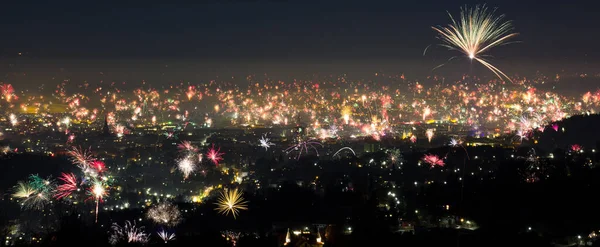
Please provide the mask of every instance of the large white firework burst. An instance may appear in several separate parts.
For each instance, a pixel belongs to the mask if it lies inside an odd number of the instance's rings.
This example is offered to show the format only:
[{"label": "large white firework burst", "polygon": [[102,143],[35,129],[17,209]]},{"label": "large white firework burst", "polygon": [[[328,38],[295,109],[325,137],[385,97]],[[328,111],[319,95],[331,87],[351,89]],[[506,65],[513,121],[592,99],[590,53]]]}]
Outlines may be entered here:
[{"label": "large white firework burst", "polygon": [[185,179],[187,179],[196,169],[196,165],[195,161],[196,159],[190,156],[187,156],[177,161],[177,167],[180,172],[183,173]]},{"label": "large white firework burst", "polygon": [[146,216],[154,222],[154,223],[170,227],[173,227],[177,225],[181,222],[181,213],[179,209],[176,205],[166,202],[162,202],[149,209]]}]

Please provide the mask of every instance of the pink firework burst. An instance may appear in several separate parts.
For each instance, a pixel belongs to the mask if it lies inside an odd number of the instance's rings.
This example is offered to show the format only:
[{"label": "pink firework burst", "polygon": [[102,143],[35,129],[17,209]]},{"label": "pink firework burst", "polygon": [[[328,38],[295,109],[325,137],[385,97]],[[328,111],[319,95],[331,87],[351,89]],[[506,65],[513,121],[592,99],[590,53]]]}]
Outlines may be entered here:
[{"label": "pink firework burst", "polygon": [[574,152],[579,152],[583,149],[582,148],[581,146],[577,144],[573,144],[572,146],[571,144],[571,150]]},{"label": "pink firework burst", "polygon": [[552,129],[557,132],[558,132],[559,126],[557,123],[553,123],[555,124],[552,124]]},{"label": "pink firework burst", "polygon": [[69,196],[78,189],[76,176],[72,173],[62,173],[62,174],[58,179],[64,182],[56,187],[56,191],[57,191],[54,197],[58,199],[64,198]]},{"label": "pink firework burst", "polygon": [[178,143],[178,147],[181,152],[190,152],[194,153],[198,151],[198,149],[188,141],[182,141],[179,145]]},{"label": "pink firework burst", "polygon": [[225,154],[220,152],[220,148],[216,149],[215,150],[214,143],[211,148],[208,150],[207,155],[208,159],[212,161],[215,165],[218,165],[219,161],[223,160],[222,155]]},{"label": "pink firework burst", "polygon": [[442,167],[446,165],[445,164],[443,160],[439,156],[431,154],[427,154],[421,159],[432,166],[430,167],[432,168],[436,166]]},{"label": "pink firework burst", "polygon": [[91,163],[91,167],[95,169],[96,171],[100,173],[105,171],[106,170],[105,165],[106,164],[102,161],[96,160]]}]

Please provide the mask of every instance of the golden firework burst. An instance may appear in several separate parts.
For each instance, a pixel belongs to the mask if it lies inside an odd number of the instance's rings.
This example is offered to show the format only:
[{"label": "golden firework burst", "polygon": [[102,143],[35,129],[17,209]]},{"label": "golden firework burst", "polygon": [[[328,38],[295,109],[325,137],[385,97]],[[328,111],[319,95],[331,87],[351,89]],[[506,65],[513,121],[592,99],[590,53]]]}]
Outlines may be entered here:
[{"label": "golden firework burst", "polygon": [[494,11],[488,12],[486,5],[469,9],[467,8],[461,8],[460,22],[458,22],[449,14],[452,23],[445,27],[440,26],[436,27],[432,27],[439,35],[439,39],[443,42],[442,46],[462,52],[472,60],[475,60],[490,70],[501,79],[505,78],[510,81],[509,77],[482,57],[483,53],[496,46],[507,44],[507,40],[518,34],[512,32],[513,28],[510,21],[503,21],[504,15],[494,16]]},{"label": "golden firework burst", "polygon": [[241,210],[247,210],[247,201],[244,201],[243,195],[243,191],[238,191],[237,188],[233,190],[228,190],[226,189],[222,191],[217,203],[215,203],[218,207],[214,209],[222,214],[227,215],[232,214],[235,219]]}]

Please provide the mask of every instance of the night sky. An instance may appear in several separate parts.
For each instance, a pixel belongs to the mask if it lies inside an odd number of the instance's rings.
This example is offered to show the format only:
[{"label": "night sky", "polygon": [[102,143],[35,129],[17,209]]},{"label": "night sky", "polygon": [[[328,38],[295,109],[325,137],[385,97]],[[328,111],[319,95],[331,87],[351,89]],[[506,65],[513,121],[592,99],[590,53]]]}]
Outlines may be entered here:
[{"label": "night sky", "polygon": [[[198,66],[214,71],[225,68],[244,68],[243,73],[281,72],[281,66],[286,64],[289,71],[308,73],[321,68],[323,72],[353,71],[358,67],[367,70],[385,69],[423,76],[436,66],[457,53],[436,46],[423,57],[423,51],[428,45],[438,43],[431,26],[449,23],[446,10],[456,16],[464,2],[438,1],[238,1],[232,0],[198,4],[173,4],[153,5],[139,1],[140,4],[92,4],[81,1],[50,1],[45,4],[4,3],[0,11],[0,29],[4,35],[0,41],[1,71],[9,75],[26,69],[28,73],[48,76],[39,71],[68,70],[77,73],[117,70],[121,73],[142,73],[157,70],[152,66],[159,66],[198,71]],[[594,12],[600,7],[598,3],[556,3],[552,1],[542,4],[524,1],[487,2],[488,7],[495,7],[513,21],[520,43],[494,48],[490,53],[496,63],[509,73],[526,73],[539,70],[578,69],[594,69],[600,60],[600,50],[597,45],[600,34],[600,17]],[[446,70],[453,70],[458,61]]]}]

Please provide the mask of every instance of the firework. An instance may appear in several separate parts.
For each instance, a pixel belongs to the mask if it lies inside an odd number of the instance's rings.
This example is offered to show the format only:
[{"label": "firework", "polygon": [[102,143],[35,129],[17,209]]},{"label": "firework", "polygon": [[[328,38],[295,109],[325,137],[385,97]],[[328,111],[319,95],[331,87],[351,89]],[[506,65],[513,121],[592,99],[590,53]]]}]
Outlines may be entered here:
[{"label": "firework", "polygon": [[14,89],[12,85],[10,84],[4,84],[0,85],[0,92],[3,98],[8,102],[10,102],[13,98],[16,99],[17,99],[17,97],[14,93]]},{"label": "firework", "polygon": [[188,92],[187,90],[186,94],[188,98],[188,100],[192,100],[191,99],[196,93],[195,88],[193,86],[189,86],[188,88]]},{"label": "firework", "polygon": [[184,179],[187,179],[196,169],[196,165],[193,158],[189,156],[186,157],[177,161],[177,167],[179,171],[183,173],[184,177]]},{"label": "firework", "polygon": [[50,178],[44,179],[39,176],[40,175],[34,174],[36,175],[30,175],[29,178],[29,184],[37,191],[46,194],[48,194],[54,191],[55,187],[55,181]]},{"label": "firework", "polygon": [[262,147],[267,151],[270,146],[274,146],[276,144],[271,143],[269,138],[265,137],[267,136],[262,136],[259,140],[259,146]]},{"label": "firework", "polygon": [[539,163],[539,160],[536,153],[535,148],[534,150],[533,148],[528,151],[528,155],[526,158],[526,163],[530,164],[529,165],[528,167],[532,169],[537,167]]},{"label": "firework", "polygon": [[234,247],[236,246],[237,242],[238,241],[241,234],[240,232],[228,231],[222,231],[221,233],[222,237],[226,239],[226,241],[227,241],[231,242]]},{"label": "firework", "polygon": [[166,139],[177,139],[177,136],[172,132],[167,132],[163,134],[168,138]]},{"label": "firework", "polygon": [[463,145],[463,141],[459,139],[452,138],[449,143],[449,146],[454,147],[461,147],[464,151],[468,159],[470,160],[469,155],[466,149]]},{"label": "firework", "polygon": [[[129,134],[129,130],[123,125],[119,124],[117,124],[113,126],[113,132],[116,133],[117,137],[121,138],[122,137],[127,134]],[[132,120],[134,120],[133,118]]]},{"label": "firework", "polygon": [[396,149],[392,149],[388,151],[388,158],[389,162],[393,165],[402,164],[403,158],[401,153],[400,150]]},{"label": "firework", "polygon": [[454,147],[458,147],[462,145],[462,141],[461,141],[458,139],[456,139],[452,138],[449,143],[450,146]]},{"label": "firework", "polygon": [[494,47],[506,44],[507,40],[518,34],[512,32],[513,28],[511,22],[503,20],[504,15],[494,16],[494,11],[488,12],[487,6],[477,6],[474,8],[461,8],[460,20],[458,22],[449,14],[452,23],[445,27],[440,26],[436,27],[432,27],[438,34],[438,38],[442,41],[441,45],[451,50],[457,50],[467,55],[469,59],[474,60],[478,62],[490,70],[501,79],[506,78],[510,81],[510,78],[497,68],[484,59],[484,53]]},{"label": "firework", "polygon": [[180,223],[181,219],[181,214],[177,206],[167,202],[163,202],[149,209],[146,216],[157,224],[164,225],[164,226],[173,227]]},{"label": "firework", "polygon": [[36,191],[33,186],[26,182],[21,181],[19,182],[18,182],[13,194],[12,195],[13,197],[20,198],[27,198],[31,196],[32,194],[36,193]]},{"label": "firework", "polygon": [[220,148],[216,149],[215,150],[214,143],[211,148],[208,150],[207,155],[208,159],[211,160],[216,166],[222,159],[223,161],[222,155],[225,154],[220,152]]},{"label": "firework", "polygon": [[175,240],[175,233],[170,233],[163,230],[159,231],[158,230],[157,234],[165,243],[169,243],[167,242],[169,241]]},{"label": "firework", "polygon": [[17,184],[12,195],[14,197],[21,199],[21,207],[25,209],[29,209],[40,210],[44,208],[50,201],[48,195],[41,191],[37,191],[31,183],[22,181],[17,183]]},{"label": "firework", "polygon": [[431,168],[438,166],[443,167],[445,164],[443,160],[439,156],[431,154],[427,154],[421,159],[424,161],[429,164],[430,164]]},{"label": "firework", "polygon": [[144,231],[144,227],[137,227],[134,220],[133,225],[130,221],[126,221],[123,227],[119,226],[116,222],[111,227],[111,231],[109,239],[109,243],[112,245],[115,245],[120,242],[135,243],[143,244],[147,243],[149,239],[149,235]]},{"label": "firework", "polygon": [[525,159],[525,163],[526,165],[524,170],[520,171],[521,175],[527,183],[533,183],[539,181],[540,165],[539,159],[536,153],[535,149],[531,148],[528,152],[528,154],[526,158]]},{"label": "firework", "polygon": [[243,193],[237,189],[231,190],[224,190],[222,191],[217,203],[215,203],[218,207],[214,209],[222,214],[227,215],[231,213],[235,219],[239,213],[240,210],[247,210],[247,201],[244,202]]},{"label": "firework", "polygon": [[72,143],[73,143],[76,137],[74,134],[70,134],[67,140],[67,144]]},{"label": "firework", "polygon": [[347,150],[351,152],[355,157],[356,155],[356,154],[354,150],[352,148],[348,147],[344,147],[340,149],[331,156],[334,157],[340,153],[342,151]]},{"label": "firework", "polygon": [[95,180],[92,182],[92,186],[88,189],[88,194],[90,194],[90,197],[86,200],[94,199],[96,203],[95,218],[96,224],[98,220],[99,207],[99,203],[103,201],[103,199],[108,193],[105,188],[105,187],[104,183],[100,180]]},{"label": "firework", "polygon": [[101,161],[96,160],[92,162],[91,161],[90,167],[94,169],[99,173],[101,173],[105,171],[106,170],[106,166],[105,163]]},{"label": "firework", "polygon": [[62,174],[58,179],[62,181],[63,183],[57,186],[56,190],[56,194],[53,196],[58,199],[64,198],[69,196],[74,192],[78,190],[78,185],[76,176],[72,173],[62,173]]},{"label": "firework", "polygon": [[79,166],[82,171],[86,172],[89,168],[90,165],[93,160],[93,156],[89,150],[82,149],[81,147],[73,147],[72,149],[68,151],[69,156],[70,154],[71,160],[72,162]]},{"label": "firework", "polygon": [[432,113],[431,108],[427,106],[427,108],[426,106],[423,110],[422,119],[424,122],[428,116],[429,117]]},{"label": "firework", "polygon": [[0,147],[0,153],[5,154],[7,154],[11,152],[12,151],[10,147],[11,146],[2,146],[4,147]]},{"label": "firework", "polygon": [[428,129],[426,130],[426,134],[428,141],[428,142],[432,142],[431,141],[434,135],[434,129]]},{"label": "firework", "polygon": [[575,152],[579,152],[582,151],[582,147],[581,146],[577,144],[573,144],[572,146],[571,144],[571,151]]},{"label": "firework", "polygon": [[296,160],[297,158],[298,160],[303,153],[307,153],[309,152],[309,148],[314,150],[318,157],[318,151],[315,145],[319,145],[322,147],[324,146],[319,142],[315,140],[311,140],[305,141],[300,139],[299,142],[291,146],[285,150],[284,151],[289,154],[293,151],[299,152],[298,153]]},{"label": "firework", "polygon": [[196,147],[188,141],[183,141],[177,146],[181,152],[188,153],[194,153],[198,152],[198,148]]},{"label": "firework", "polygon": [[32,195],[24,200],[22,203],[22,207],[25,208],[29,209],[42,210],[47,204],[51,203],[49,195],[42,192],[37,192]]},{"label": "firework", "polygon": [[527,131],[519,130],[518,130],[515,135],[513,139],[517,141],[523,142],[521,141],[525,140],[529,140],[528,139],[531,133]]},{"label": "firework", "polygon": [[331,125],[328,130],[329,134],[330,137],[334,137],[338,135],[338,127],[335,125]]},{"label": "firework", "polygon": [[412,143],[416,143],[417,139],[416,135],[413,135],[409,138]]},{"label": "firework", "polygon": [[18,120],[15,114],[11,113],[9,116],[9,119],[12,126],[16,126],[18,124]]}]

